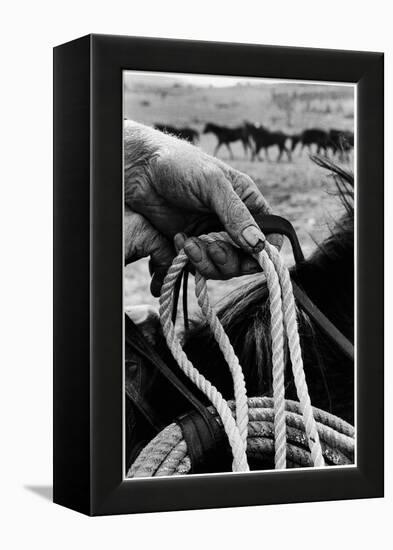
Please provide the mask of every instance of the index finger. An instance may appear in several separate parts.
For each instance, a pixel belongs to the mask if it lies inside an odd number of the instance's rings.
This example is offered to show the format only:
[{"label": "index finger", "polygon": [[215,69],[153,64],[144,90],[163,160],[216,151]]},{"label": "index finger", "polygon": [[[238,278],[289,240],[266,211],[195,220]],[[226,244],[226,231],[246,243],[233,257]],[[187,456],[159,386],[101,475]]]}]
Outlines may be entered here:
[{"label": "index finger", "polygon": [[[248,175],[236,170],[232,169],[229,176],[230,177],[235,191],[253,216],[259,227],[260,227],[264,216],[272,213],[272,210],[269,204],[253,180]],[[279,249],[281,248],[283,240],[282,234],[270,234],[267,238],[268,241]]]},{"label": "index finger", "polygon": [[207,194],[210,206],[219,219],[230,236],[244,251],[251,253],[255,253],[262,250],[264,247],[265,238],[249,210],[234,189],[231,181],[222,173],[213,172],[206,180],[210,183],[207,189]]},{"label": "index finger", "polygon": [[233,169],[229,172],[228,176],[232,184],[234,190],[239,197],[253,215],[266,215],[272,213],[272,209],[252,178],[246,174],[237,170]]}]

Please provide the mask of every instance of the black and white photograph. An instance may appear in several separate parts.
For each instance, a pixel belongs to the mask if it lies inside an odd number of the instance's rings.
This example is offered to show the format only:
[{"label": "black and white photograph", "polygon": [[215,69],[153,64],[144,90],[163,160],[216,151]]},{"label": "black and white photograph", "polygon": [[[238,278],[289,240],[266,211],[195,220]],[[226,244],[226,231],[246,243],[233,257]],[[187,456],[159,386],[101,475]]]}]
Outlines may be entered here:
[{"label": "black and white photograph", "polygon": [[391,280],[393,225],[392,155],[386,154],[385,141],[393,143],[389,102],[393,88],[391,19],[387,1],[311,3],[307,0],[268,2],[197,1],[99,2],[74,0],[52,3],[19,1],[3,6],[1,107],[2,259],[1,425],[2,517],[0,548],[11,550],[115,549],[129,547],[146,550],[250,550],[260,546],[280,550],[385,548],[390,536],[393,478],[388,471],[393,459],[391,342],[393,297]]},{"label": "black and white photograph", "polygon": [[383,103],[383,54],[376,53],[89,34],[54,49],[54,230],[54,502],[89,515],[104,515],[236,507],[382,496],[383,490]]},{"label": "black and white photograph", "polygon": [[356,205],[357,109],[356,86],[348,83],[287,80],[124,70],[123,75],[123,219],[124,401],[123,405],[124,477],[130,481],[141,478],[299,469],[343,468],[356,466],[357,403],[356,394]]}]

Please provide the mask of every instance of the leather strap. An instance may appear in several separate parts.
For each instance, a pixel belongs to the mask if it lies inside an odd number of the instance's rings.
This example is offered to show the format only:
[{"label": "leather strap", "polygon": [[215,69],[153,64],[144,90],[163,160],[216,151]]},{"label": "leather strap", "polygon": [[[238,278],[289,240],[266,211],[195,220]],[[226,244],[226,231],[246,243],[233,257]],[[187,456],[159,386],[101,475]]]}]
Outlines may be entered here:
[{"label": "leather strap", "polygon": [[[161,358],[141,333],[135,324],[126,316],[125,321],[125,341],[149,367],[152,377],[155,372],[159,372],[171,386],[171,397],[183,401],[189,412],[181,416],[180,420],[186,442],[189,448],[192,467],[197,471],[204,469],[204,454],[208,457],[215,456],[219,449],[221,455],[226,446],[224,434],[213,416],[202,402],[198,399]],[[161,419],[169,414],[157,408],[157,404],[146,403],[143,396],[132,390],[132,385],[126,382],[126,394],[142,414],[156,434],[167,424]],[[169,421],[178,421],[175,417]],[[161,388],[164,393],[166,388]],[[162,405],[165,406],[165,399]]]},{"label": "leather strap", "polygon": [[349,359],[354,360],[354,346],[321,311],[311,300],[299,286],[292,280],[292,284],[294,295],[298,304],[320,328],[339,348]]},{"label": "leather strap", "polygon": [[176,421],[181,428],[191,462],[191,469],[190,473],[201,473],[231,470],[231,455],[228,442],[224,432],[212,415],[208,423],[196,410],[178,417]]},{"label": "leather strap", "polygon": [[[349,359],[354,360],[354,346],[321,311],[311,300],[303,290],[292,280],[293,291],[298,304],[330,339]],[[273,215],[266,215],[255,218],[263,232],[267,235],[274,233],[285,235],[290,241],[296,264],[299,265],[304,261],[304,257],[295,229],[289,221],[279,216]]]}]

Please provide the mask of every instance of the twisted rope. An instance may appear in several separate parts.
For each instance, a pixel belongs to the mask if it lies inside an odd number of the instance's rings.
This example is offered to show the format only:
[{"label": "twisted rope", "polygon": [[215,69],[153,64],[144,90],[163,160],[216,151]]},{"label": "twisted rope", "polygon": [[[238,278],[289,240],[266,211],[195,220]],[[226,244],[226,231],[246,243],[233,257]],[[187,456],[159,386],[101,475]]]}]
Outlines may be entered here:
[{"label": "twisted rope", "polygon": [[[184,475],[191,471],[191,463],[181,429],[178,424],[173,423],[160,432],[141,452],[127,473],[127,477],[132,478],[158,476]],[[350,465],[354,463],[355,441],[355,432],[353,426],[341,419],[320,409],[313,407],[313,412],[321,443],[323,455],[328,465],[333,466]],[[248,398],[249,420],[248,453],[249,457],[265,463],[273,458],[274,450],[274,399],[266,397]],[[288,467],[313,467],[313,461],[309,449],[301,407],[299,402],[285,400],[285,406],[286,414]],[[234,402],[228,402],[229,407],[234,411]],[[214,413],[214,408],[209,409]]]},{"label": "twisted rope", "polygon": [[163,332],[166,338],[167,344],[179,366],[198,388],[206,395],[217,411],[221,419],[233,453],[233,471],[249,471],[246,454],[247,429],[248,423],[247,397],[245,387],[244,377],[237,359],[225,333],[209,304],[206,289],[206,281],[201,277],[199,281],[197,298],[203,309],[208,315],[208,319],[214,335],[221,348],[225,350],[225,357],[229,359],[230,368],[234,381],[234,385],[236,405],[236,422],[227,403],[220,393],[191,363],[182,349],[180,342],[176,335],[171,316],[173,305],[173,288],[184,267],[188,260],[184,252],[180,252],[169,269],[163,284],[160,299],[160,316]]},{"label": "twisted rope", "polygon": [[[271,325],[273,376],[274,421],[275,447],[275,469],[282,469],[286,467],[286,456],[287,448],[286,437],[284,337],[286,330],[289,351],[296,388],[305,425],[305,430],[313,464],[319,467],[324,466],[324,459],[305,377],[297,325],[296,310],[289,273],[276,249],[266,241],[264,250],[254,256],[264,272],[269,292],[269,305],[271,317]],[[171,317],[173,306],[173,295],[176,282],[188,260],[185,254],[182,250],[175,259],[167,274],[163,284],[160,299],[160,315],[162,327],[169,349],[182,370],[208,398],[219,414],[233,453],[233,471],[248,471],[247,455],[248,409],[245,383],[242,369],[226,334],[209,302],[206,281],[200,273],[196,273],[195,295],[215,338],[227,362],[233,379],[235,400],[235,420],[232,415],[228,404],[217,389],[194,367],[185,354],[177,337]],[[209,242],[219,239],[234,243],[226,233],[214,233],[199,237]]]},{"label": "twisted rope", "polygon": [[206,280],[201,274],[197,273],[195,279],[195,292],[198,303],[224,356],[232,376],[234,384],[234,392],[236,407],[236,421],[245,451],[247,444],[248,416],[248,409],[246,389],[244,375],[235,352],[214,311],[210,304],[207,293]]},{"label": "twisted rope", "polygon": [[284,334],[281,291],[278,277],[273,264],[269,259],[266,254],[261,254],[259,260],[262,268],[265,274],[267,284],[269,291],[269,304],[271,320],[272,356],[272,365],[274,412],[275,448],[275,469],[286,469],[286,435],[285,412],[285,385],[284,376],[285,372],[284,353]]},{"label": "twisted rope", "polygon": [[[286,467],[286,438],[285,415],[285,389],[284,374],[285,370],[284,355],[284,332],[280,286],[278,277],[273,263],[267,255],[263,253],[255,256],[264,271],[269,292],[269,304],[271,319],[271,326],[273,377],[273,390],[275,417],[275,469],[282,469]],[[241,373],[243,384],[244,380],[242,371],[229,339],[222,327],[208,301],[206,281],[200,274],[196,272],[196,287],[195,292],[200,306],[211,327],[216,340],[219,344],[225,358],[230,368],[235,361]],[[203,240],[210,243],[219,239],[234,243],[226,233],[221,232],[202,236]],[[243,405],[244,398],[247,404],[245,384],[240,398]],[[247,422],[248,418],[246,415],[239,419]],[[214,325],[210,320],[210,315],[214,315]],[[220,335],[220,342],[216,334],[216,330]],[[243,425],[238,424],[240,429],[244,429]],[[235,401],[236,399],[236,386],[235,388]],[[199,299],[203,294],[203,300]]]},{"label": "twisted rope", "polygon": [[283,311],[285,327],[288,341],[288,345],[296,389],[305,422],[306,432],[314,465],[319,467],[324,466],[324,460],[314,417],[310,398],[306,381],[299,337],[296,313],[296,309],[290,276],[288,271],[275,247],[268,245],[266,248],[266,252],[276,268],[282,292]]}]

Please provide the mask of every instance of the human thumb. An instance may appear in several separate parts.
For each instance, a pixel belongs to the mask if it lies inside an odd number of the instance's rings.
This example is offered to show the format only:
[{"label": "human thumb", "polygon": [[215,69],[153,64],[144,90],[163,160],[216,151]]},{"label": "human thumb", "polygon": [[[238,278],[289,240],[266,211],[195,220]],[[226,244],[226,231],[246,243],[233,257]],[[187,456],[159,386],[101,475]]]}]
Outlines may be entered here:
[{"label": "human thumb", "polygon": [[125,264],[130,263],[139,259],[150,256],[150,266],[153,277],[151,285],[151,291],[154,296],[158,296],[162,283],[164,277],[175,255],[175,251],[173,246],[169,240],[165,237],[141,215],[126,208],[124,215],[124,246]]}]

